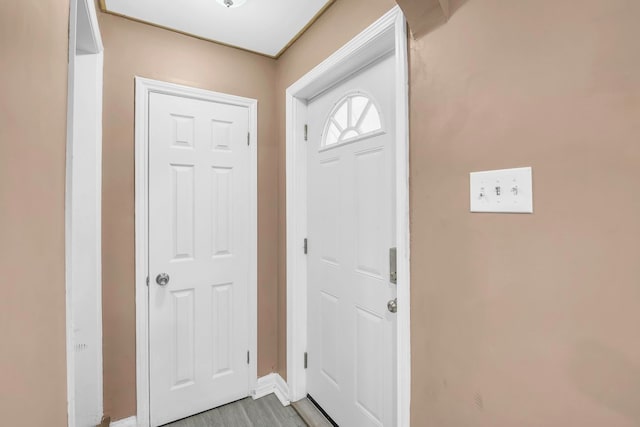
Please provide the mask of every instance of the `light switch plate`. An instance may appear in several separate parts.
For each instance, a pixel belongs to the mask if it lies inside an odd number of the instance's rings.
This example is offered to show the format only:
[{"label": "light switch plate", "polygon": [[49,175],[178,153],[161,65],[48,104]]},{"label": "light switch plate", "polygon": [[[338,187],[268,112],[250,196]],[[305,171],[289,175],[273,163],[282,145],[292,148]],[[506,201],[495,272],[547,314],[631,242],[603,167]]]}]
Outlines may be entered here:
[{"label": "light switch plate", "polygon": [[470,212],[515,213],[533,213],[532,172],[532,167],[475,172],[470,173]]}]

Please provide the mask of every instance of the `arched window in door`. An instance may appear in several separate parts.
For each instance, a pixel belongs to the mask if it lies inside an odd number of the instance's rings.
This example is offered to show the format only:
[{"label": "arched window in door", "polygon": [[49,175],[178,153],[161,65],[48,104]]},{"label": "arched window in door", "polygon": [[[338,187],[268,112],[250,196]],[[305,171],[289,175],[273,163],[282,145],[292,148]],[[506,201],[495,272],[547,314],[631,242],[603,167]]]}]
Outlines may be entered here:
[{"label": "arched window in door", "polygon": [[338,102],[327,119],[323,136],[323,147],[329,147],[338,143],[349,142],[363,138],[382,131],[382,122],[380,113],[374,101],[368,96],[359,92],[347,95]]}]

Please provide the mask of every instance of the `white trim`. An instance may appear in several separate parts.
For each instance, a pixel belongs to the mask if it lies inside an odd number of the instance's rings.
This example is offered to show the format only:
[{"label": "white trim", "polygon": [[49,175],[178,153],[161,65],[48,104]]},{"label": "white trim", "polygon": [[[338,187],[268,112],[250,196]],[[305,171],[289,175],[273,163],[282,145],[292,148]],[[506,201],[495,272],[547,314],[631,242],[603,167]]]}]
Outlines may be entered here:
[{"label": "white trim", "polygon": [[398,308],[396,361],[397,367],[396,391],[397,395],[397,427],[410,427],[411,381],[411,341],[410,328],[411,322],[410,273],[410,203],[409,112],[409,76],[408,61],[407,24],[404,16],[398,6],[395,21],[395,42],[396,78],[395,82],[396,104],[396,207],[397,271],[398,278],[397,289]]},{"label": "white trim", "polygon": [[257,152],[258,148],[257,119],[257,100],[144,78],[136,76],[135,81],[135,249],[136,259],[135,276],[136,322],[136,349],[137,421],[139,427],[148,427],[150,423],[149,403],[148,302],[148,288],[145,283],[148,273],[148,184],[147,180],[148,174],[148,136],[149,98],[150,93],[159,93],[239,106],[247,108],[249,112],[250,149],[250,211],[249,215],[251,239],[250,246],[248,297],[249,313],[249,339],[248,348],[251,354],[249,368],[249,377],[248,392],[254,389],[257,381],[257,197]]},{"label": "white trim", "polygon": [[134,416],[133,416],[128,418],[116,421],[110,423],[110,427],[136,427],[138,426],[136,417]]},{"label": "white trim", "polygon": [[[103,414],[102,313],[101,284],[101,206],[103,49],[94,2],[90,0],[71,0],[69,11],[69,43],[66,164],[65,219],[66,344],[67,366],[67,418],[69,427],[87,424],[99,424]],[[82,300],[74,296],[75,282],[85,287]],[[84,357],[76,358],[76,347],[83,352]],[[89,191],[87,185],[94,185]]]},{"label": "white trim", "polygon": [[272,373],[258,379],[255,388],[252,392],[252,398],[255,400],[263,397],[271,393],[274,393],[284,407],[290,405],[288,385],[280,375],[276,373]]},{"label": "white trim", "polygon": [[410,422],[411,365],[410,352],[410,321],[409,184],[408,69],[407,35],[405,19],[399,7],[395,6],[385,15],[287,89],[286,94],[286,175],[287,319],[287,375],[291,401],[296,401],[306,397],[306,375],[303,362],[303,355],[306,350],[307,294],[307,261],[302,249],[303,241],[307,234],[306,213],[306,145],[302,143],[304,125],[307,112],[307,101],[327,90],[332,84],[345,78],[389,52],[395,52],[396,136],[396,219],[398,266],[397,373],[397,414],[396,427],[408,427]]}]

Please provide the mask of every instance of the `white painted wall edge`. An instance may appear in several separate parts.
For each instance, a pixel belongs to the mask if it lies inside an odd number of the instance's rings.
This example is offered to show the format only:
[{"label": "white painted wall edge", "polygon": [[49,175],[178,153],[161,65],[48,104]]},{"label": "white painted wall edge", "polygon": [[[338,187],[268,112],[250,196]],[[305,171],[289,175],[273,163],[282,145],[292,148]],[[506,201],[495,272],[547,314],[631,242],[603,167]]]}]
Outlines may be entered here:
[{"label": "white painted wall edge", "polygon": [[137,427],[137,420],[135,416],[116,421],[110,423],[110,427]]},{"label": "white painted wall edge", "polygon": [[251,395],[254,400],[264,397],[269,394],[274,393],[283,406],[288,406],[290,403],[288,385],[280,375],[276,373],[272,373],[258,379],[254,391],[253,389]]},{"label": "white painted wall edge", "polygon": [[71,0],[69,11],[69,49],[65,213],[65,270],[66,306],[67,397],[68,427],[94,425],[100,422],[103,413],[102,370],[101,251],[101,190],[103,47],[94,2],[90,0]]},{"label": "white painted wall edge", "polygon": [[67,114],[67,138],[66,142],[65,193],[65,277],[66,335],[67,403],[67,411],[68,427],[75,427],[75,371],[73,313],[72,286],[72,257],[71,244],[72,236],[71,231],[72,227],[72,203],[73,187],[72,183],[73,145],[74,102],[75,62],[77,26],[77,1],[70,1],[69,22],[69,42]]}]

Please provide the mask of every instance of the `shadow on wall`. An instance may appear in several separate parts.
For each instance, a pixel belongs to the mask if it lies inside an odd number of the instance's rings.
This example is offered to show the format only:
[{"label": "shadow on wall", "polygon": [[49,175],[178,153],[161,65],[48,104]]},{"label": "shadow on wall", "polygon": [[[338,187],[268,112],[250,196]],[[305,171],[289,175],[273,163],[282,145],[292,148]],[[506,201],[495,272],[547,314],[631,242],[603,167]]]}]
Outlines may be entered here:
[{"label": "shadow on wall", "polygon": [[402,10],[406,18],[413,38],[418,39],[444,24],[467,0],[396,0]]},{"label": "shadow on wall", "polygon": [[637,386],[640,382],[640,367],[619,353],[596,342],[585,341],[579,343],[575,346],[571,361],[570,372],[571,377],[577,388],[597,403],[614,411],[631,420],[636,424],[640,425],[640,396],[636,392]]}]

